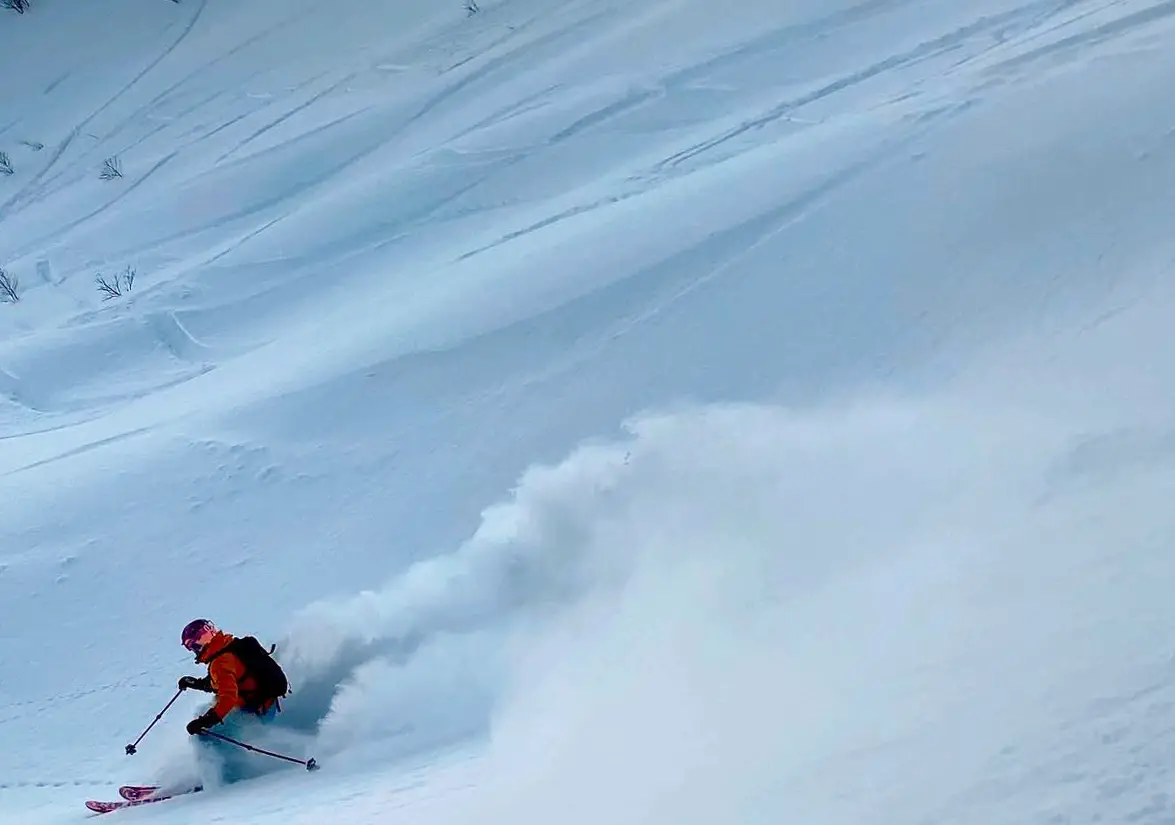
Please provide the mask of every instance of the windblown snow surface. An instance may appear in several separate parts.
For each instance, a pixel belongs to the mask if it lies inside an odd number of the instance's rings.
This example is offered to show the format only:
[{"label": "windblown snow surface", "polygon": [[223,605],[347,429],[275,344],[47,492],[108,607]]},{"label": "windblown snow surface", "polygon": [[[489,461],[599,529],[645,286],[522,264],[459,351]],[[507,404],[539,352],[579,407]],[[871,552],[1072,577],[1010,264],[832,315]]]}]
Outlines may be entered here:
[{"label": "windblown snow surface", "polygon": [[[177,636],[195,616],[275,644],[294,684],[275,742],[324,766],[313,774],[275,761],[265,777],[109,816],[130,823],[641,825],[1169,823],[1175,819],[1175,333],[1175,4],[1169,0],[483,0],[477,14],[441,0],[33,0],[28,14],[0,13],[0,145],[13,169],[0,177],[0,266],[19,280],[19,302],[0,304],[0,818],[14,825],[80,822],[86,798],[117,799],[117,785],[190,775],[195,745],[182,728],[204,703],[186,693],[129,758],[124,751],[195,668]],[[136,280],[110,301],[95,286],[131,267]],[[123,176],[101,179],[108,157]]]}]

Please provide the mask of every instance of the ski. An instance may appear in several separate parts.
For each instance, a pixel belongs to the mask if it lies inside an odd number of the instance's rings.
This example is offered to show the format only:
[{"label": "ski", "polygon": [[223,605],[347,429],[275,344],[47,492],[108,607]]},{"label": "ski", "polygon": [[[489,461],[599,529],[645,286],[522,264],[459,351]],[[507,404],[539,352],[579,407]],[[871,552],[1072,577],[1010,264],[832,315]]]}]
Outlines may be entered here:
[{"label": "ski", "polygon": [[86,807],[94,813],[101,814],[132,807],[164,801],[189,793],[201,792],[202,787],[198,787],[188,791],[182,791],[161,796],[150,796],[134,800],[128,800],[109,802],[90,800],[85,803]]},{"label": "ski", "polygon": [[125,785],[119,788],[119,794],[124,800],[131,801],[139,801],[149,797],[160,789],[158,786],[137,786]]},{"label": "ski", "polygon": [[160,797],[148,798],[133,801],[126,800],[114,802],[107,802],[92,800],[87,801],[85,804],[88,809],[98,814],[102,814],[131,807],[163,801],[173,798],[169,796],[164,796]]}]

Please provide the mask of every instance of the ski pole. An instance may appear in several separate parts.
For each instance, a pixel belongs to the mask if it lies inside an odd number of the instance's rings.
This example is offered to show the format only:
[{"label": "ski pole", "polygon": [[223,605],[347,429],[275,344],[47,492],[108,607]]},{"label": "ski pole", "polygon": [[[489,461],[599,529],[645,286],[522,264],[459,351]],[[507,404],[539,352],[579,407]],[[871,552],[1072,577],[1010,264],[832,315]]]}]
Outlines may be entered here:
[{"label": "ski pole", "polygon": [[162,717],[183,692],[182,687],[156,717],[151,724],[147,727],[133,744],[128,744],[125,749],[127,755],[135,755],[137,746],[147,734]]},{"label": "ski pole", "polygon": [[290,762],[305,766],[308,771],[312,771],[317,770],[319,766],[314,758],[307,760],[302,760],[256,747],[221,734],[211,731],[201,731],[199,735],[215,738],[242,748],[247,750]]}]

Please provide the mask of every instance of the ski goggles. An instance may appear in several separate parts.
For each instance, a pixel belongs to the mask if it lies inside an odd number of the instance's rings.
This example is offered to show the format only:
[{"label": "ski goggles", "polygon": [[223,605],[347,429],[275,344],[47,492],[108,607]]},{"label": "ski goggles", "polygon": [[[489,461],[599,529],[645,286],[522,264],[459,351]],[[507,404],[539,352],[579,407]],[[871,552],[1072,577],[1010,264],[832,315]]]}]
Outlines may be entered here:
[{"label": "ski goggles", "polygon": [[215,633],[213,629],[206,629],[200,633],[183,641],[183,646],[191,652],[198,656],[211,640]]}]

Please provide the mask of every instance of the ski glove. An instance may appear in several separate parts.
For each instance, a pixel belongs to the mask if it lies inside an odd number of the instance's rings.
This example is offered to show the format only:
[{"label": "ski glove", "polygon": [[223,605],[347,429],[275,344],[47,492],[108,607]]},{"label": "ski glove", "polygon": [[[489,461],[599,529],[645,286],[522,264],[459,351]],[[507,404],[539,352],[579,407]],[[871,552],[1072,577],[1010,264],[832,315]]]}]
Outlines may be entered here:
[{"label": "ski glove", "polygon": [[188,723],[186,728],[189,735],[197,735],[222,721],[212,709]]},{"label": "ski glove", "polygon": [[179,690],[194,689],[210,693],[214,691],[211,682],[211,678],[207,676],[200,678],[189,676],[184,676],[179,680],[178,684]]}]

